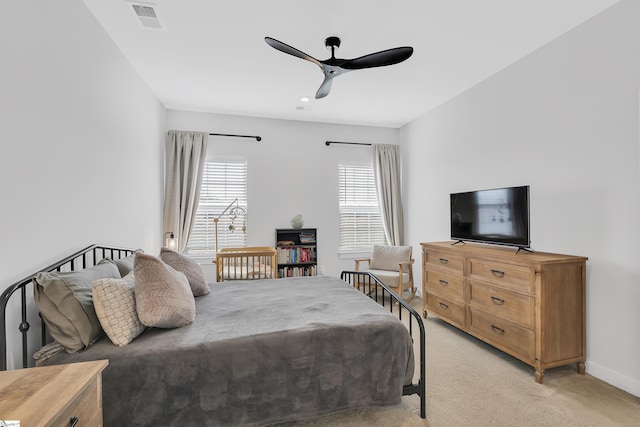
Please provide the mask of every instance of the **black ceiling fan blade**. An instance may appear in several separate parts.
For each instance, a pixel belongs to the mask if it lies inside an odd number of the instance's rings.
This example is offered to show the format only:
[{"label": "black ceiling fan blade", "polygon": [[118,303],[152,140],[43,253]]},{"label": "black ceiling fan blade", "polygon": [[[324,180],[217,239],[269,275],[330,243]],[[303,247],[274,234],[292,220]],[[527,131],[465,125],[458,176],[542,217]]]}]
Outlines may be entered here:
[{"label": "black ceiling fan blade", "polygon": [[265,37],[265,42],[274,48],[280,51],[314,63],[322,68],[322,64],[318,60],[295,48],[277,40],[270,37]]},{"label": "black ceiling fan blade", "polygon": [[331,89],[332,85],[333,78],[334,76],[328,73],[325,73],[325,78],[322,84],[318,90],[315,96],[316,100],[324,97],[328,95]]},{"label": "black ceiling fan blade", "polygon": [[391,65],[399,63],[407,59],[413,54],[413,47],[398,47],[374,53],[357,58],[345,61],[340,67],[345,69],[352,70],[377,67]]}]

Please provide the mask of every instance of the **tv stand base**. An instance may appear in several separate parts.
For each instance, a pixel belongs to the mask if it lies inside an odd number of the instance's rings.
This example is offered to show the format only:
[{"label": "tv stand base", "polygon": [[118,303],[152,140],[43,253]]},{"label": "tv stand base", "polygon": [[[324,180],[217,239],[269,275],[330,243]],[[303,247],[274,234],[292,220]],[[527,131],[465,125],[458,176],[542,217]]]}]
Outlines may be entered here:
[{"label": "tv stand base", "polygon": [[517,254],[522,250],[531,253],[535,253],[535,251],[529,248],[519,247],[518,248],[515,252],[515,254]]}]

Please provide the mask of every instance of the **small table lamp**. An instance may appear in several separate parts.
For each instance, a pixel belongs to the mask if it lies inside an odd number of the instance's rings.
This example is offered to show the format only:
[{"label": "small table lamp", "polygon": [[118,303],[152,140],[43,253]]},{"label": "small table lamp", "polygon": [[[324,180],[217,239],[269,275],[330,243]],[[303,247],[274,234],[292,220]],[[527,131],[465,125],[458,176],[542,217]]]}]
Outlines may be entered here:
[{"label": "small table lamp", "polygon": [[171,232],[165,232],[164,237],[165,235],[165,246],[173,250],[177,250],[177,242],[173,231],[169,231]]}]

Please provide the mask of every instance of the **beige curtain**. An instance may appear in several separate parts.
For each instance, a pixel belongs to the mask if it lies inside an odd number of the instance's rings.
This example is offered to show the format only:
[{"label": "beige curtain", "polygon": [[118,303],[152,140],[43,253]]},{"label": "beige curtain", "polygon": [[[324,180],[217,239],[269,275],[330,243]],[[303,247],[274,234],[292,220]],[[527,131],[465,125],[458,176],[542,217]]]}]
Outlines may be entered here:
[{"label": "beige curtain", "polygon": [[401,161],[400,156],[399,146],[395,145],[377,144],[372,144],[373,165],[375,184],[386,238],[389,245],[403,245],[404,238],[403,233],[403,214],[401,194],[401,172],[400,165]]},{"label": "beige curtain", "polygon": [[163,227],[165,233],[173,232],[176,239],[178,252],[183,252],[188,241],[198,207],[202,176],[207,151],[208,133],[180,131],[169,131],[166,147],[165,192],[163,215]]}]

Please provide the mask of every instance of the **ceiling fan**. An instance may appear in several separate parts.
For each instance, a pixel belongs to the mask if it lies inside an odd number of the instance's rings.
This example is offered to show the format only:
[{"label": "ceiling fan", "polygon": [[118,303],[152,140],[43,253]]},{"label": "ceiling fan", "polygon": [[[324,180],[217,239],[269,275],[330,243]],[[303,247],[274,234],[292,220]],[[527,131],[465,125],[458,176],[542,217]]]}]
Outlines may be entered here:
[{"label": "ceiling fan", "polygon": [[324,60],[318,60],[307,54],[282,42],[270,37],[265,37],[266,43],[278,50],[311,62],[319,66],[325,75],[324,80],[317,92],[315,96],[316,99],[323,98],[329,94],[332,84],[333,78],[337,77],[349,71],[397,64],[407,59],[413,54],[413,47],[399,47],[381,51],[352,59],[341,59],[335,57],[335,50],[340,47],[341,39],[332,35],[325,40],[325,46],[331,50],[331,58]]}]

